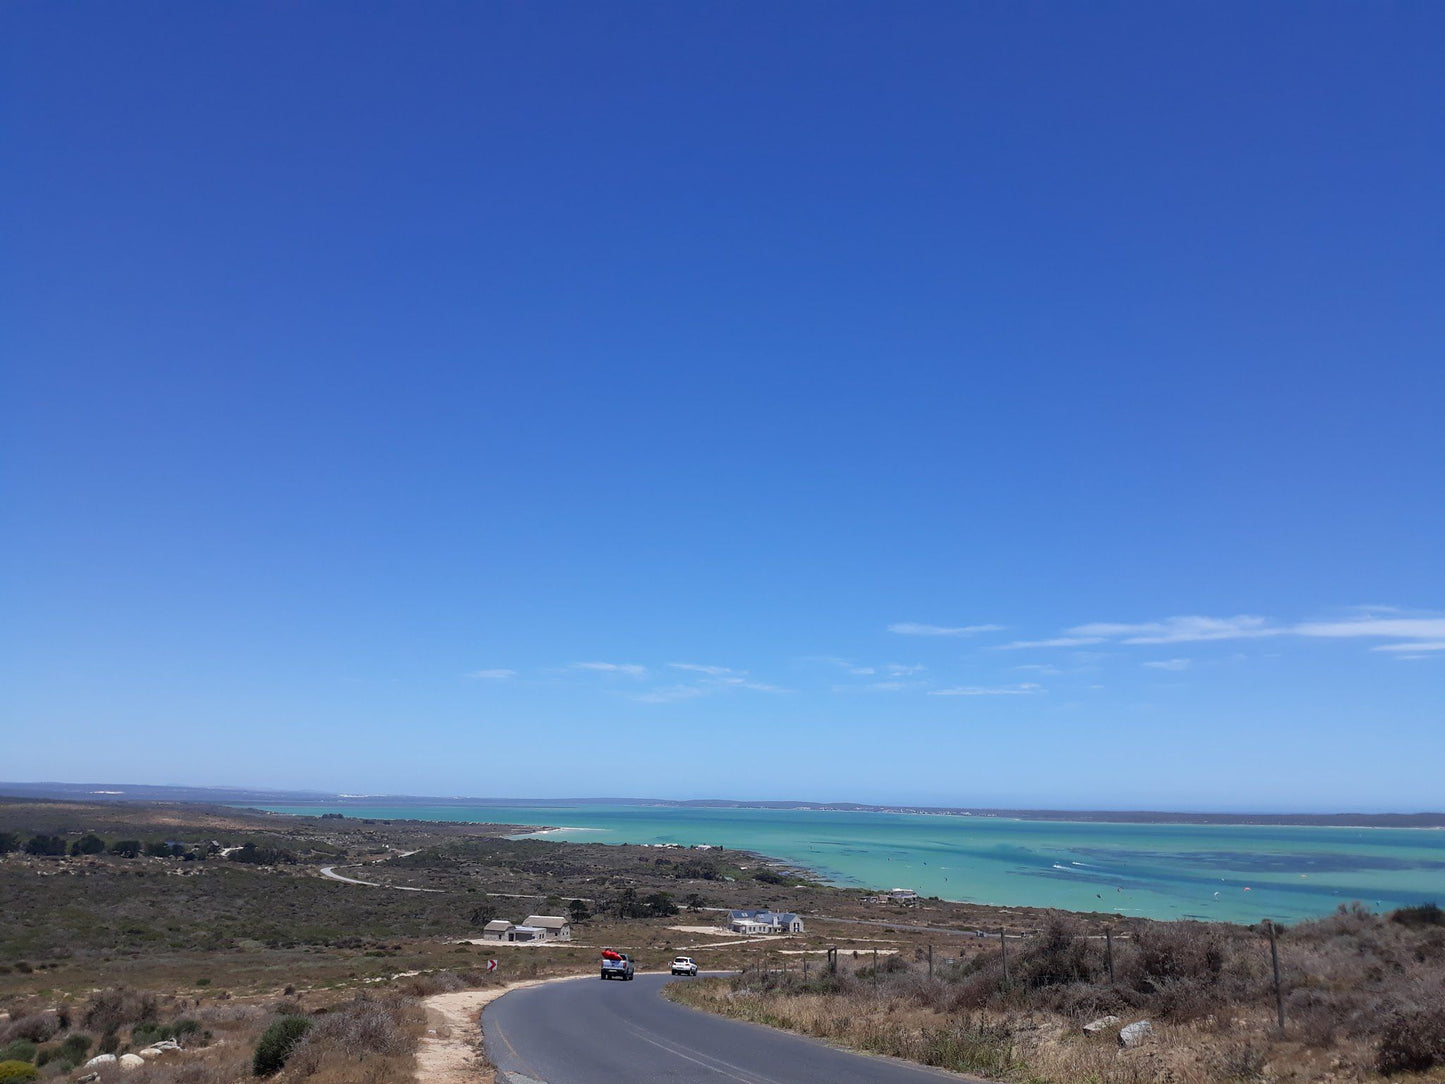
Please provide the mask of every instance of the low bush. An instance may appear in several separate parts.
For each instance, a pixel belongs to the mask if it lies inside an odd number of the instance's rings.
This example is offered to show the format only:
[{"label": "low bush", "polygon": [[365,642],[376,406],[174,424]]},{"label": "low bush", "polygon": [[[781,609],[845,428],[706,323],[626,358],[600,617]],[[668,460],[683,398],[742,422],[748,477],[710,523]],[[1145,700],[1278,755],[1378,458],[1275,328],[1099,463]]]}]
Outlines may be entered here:
[{"label": "low bush", "polygon": [[1445,911],[1435,901],[1419,905],[1400,908],[1390,914],[1391,921],[1404,925],[1413,927],[1436,926],[1445,926]]},{"label": "low bush", "polygon": [[303,1078],[317,1073],[322,1067],[350,1059],[380,1058],[404,1058],[412,1049],[423,1020],[417,1003],[409,997],[360,995],[354,1000],[318,1018],[288,1062],[288,1073]]},{"label": "low bush", "polygon": [[144,1024],[157,1020],[158,1002],[154,994],[117,987],[100,991],[93,995],[83,1014],[83,1024],[88,1029],[106,1034],[116,1032],[128,1024]]},{"label": "low bush", "polygon": [[19,1061],[34,1062],[38,1048],[33,1041],[26,1039],[17,1039],[0,1048],[0,1061]]},{"label": "low bush", "polygon": [[0,1061],[0,1084],[28,1084],[39,1079],[39,1073],[35,1066],[25,1061]]},{"label": "low bush", "polygon": [[[193,1019],[183,1018],[168,1024],[163,1024],[153,1021],[137,1025],[132,1029],[131,1038],[132,1045],[138,1047],[150,1045],[165,1040],[182,1040],[201,1031],[199,1023]],[[284,1010],[278,1007],[279,1012],[300,1012],[299,1007],[293,1006]]]},{"label": "low bush", "polygon": [[3,1039],[7,1044],[21,1039],[37,1044],[48,1041],[61,1030],[61,1023],[57,1014],[50,1012],[29,1014],[13,1021],[4,1032]]},{"label": "low bush", "polygon": [[282,1017],[271,1024],[262,1035],[255,1049],[252,1067],[253,1075],[260,1077],[269,1076],[279,1072],[310,1029],[313,1023],[308,1017],[292,1015]]},{"label": "low bush", "polygon": [[1387,1074],[1398,1072],[1422,1072],[1438,1065],[1445,1065],[1445,1007],[1418,1009],[1396,1013],[1385,1025],[1380,1037],[1377,1050],[1377,1065],[1380,1071]]},{"label": "low bush", "polygon": [[61,1044],[41,1048],[35,1060],[38,1067],[53,1066],[65,1071],[78,1067],[85,1059],[91,1041],[88,1036],[76,1034],[68,1036]]}]

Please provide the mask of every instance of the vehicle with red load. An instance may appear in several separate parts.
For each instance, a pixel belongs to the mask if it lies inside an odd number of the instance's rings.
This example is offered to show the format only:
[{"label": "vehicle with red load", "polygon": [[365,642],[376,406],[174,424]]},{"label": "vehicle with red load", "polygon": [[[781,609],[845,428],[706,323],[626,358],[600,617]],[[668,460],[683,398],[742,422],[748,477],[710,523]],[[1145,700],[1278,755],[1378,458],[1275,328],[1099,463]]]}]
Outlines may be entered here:
[{"label": "vehicle with red load", "polygon": [[635,973],[633,961],[628,954],[607,949],[602,952],[600,975],[602,979],[619,978],[626,980],[633,980]]}]

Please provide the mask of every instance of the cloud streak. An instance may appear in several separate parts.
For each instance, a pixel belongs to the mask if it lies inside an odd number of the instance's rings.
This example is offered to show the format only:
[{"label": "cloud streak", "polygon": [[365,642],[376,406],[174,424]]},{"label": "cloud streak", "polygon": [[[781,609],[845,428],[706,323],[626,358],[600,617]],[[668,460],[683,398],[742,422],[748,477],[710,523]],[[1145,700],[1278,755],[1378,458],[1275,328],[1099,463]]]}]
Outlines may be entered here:
[{"label": "cloud streak", "polygon": [[574,670],[614,674],[619,674],[635,678],[645,677],[648,671],[646,667],[638,664],[621,664],[606,662],[578,662],[571,664],[570,668]]},{"label": "cloud streak", "polygon": [[517,670],[505,668],[489,668],[476,670],[469,673],[469,677],[486,680],[505,680],[517,676]]},{"label": "cloud streak", "polygon": [[1010,686],[962,686],[933,690],[927,694],[933,696],[1007,696],[1032,695],[1042,691],[1042,687],[1034,683],[1023,683]]},{"label": "cloud streak", "polygon": [[889,632],[897,635],[935,637],[952,637],[969,636],[987,632],[1001,631],[1004,627],[996,624],[984,624],[961,626],[943,626],[923,623],[901,622],[892,624],[887,627]]},{"label": "cloud streak", "polygon": [[1378,646],[1372,650],[1400,653],[1445,651],[1445,618],[1437,615],[1409,616],[1397,611],[1375,607],[1366,614],[1333,620],[1313,620],[1279,624],[1263,616],[1246,614],[1223,617],[1181,615],[1148,622],[1092,622],[1071,627],[1061,636],[1040,640],[1016,641],[1000,646],[1011,649],[1030,648],[1072,647],[1103,643],[1144,646],[1286,637],[1313,639],[1390,639],[1396,642]]}]

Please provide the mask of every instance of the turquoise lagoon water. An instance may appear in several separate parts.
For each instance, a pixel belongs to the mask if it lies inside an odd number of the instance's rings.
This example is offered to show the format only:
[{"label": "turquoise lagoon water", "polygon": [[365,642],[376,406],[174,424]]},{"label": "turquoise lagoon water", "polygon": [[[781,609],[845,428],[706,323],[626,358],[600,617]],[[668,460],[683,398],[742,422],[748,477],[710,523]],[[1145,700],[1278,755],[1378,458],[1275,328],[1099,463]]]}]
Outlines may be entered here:
[{"label": "turquoise lagoon water", "polygon": [[881,889],[903,887],[947,899],[1008,906],[1052,907],[1150,917],[1255,922],[1268,917],[1285,923],[1329,913],[1342,903],[1358,901],[1377,911],[1434,900],[1445,903],[1445,830],[1273,826],[1126,824],[1025,820],[996,817],[805,810],[658,807],[638,805],[462,805],[388,804],[353,801],[333,804],[266,806],[273,811],[306,814],[337,812],[356,817],[552,825],[566,828],[545,838],[586,842],[712,844],[758,852],[814,871],[833,884]]}]

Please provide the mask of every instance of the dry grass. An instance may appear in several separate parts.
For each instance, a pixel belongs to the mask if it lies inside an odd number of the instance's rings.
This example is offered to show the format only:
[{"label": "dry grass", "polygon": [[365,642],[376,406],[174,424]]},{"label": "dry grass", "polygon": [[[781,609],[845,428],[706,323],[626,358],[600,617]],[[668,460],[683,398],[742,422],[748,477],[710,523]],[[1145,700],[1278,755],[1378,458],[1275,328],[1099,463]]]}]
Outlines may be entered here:
[{"label": "dry grass", "polygon": [[[1114,981],[1110,983],[1104,945],[1065,915],[1054,916],[1034,938],[1010,946],[1007,973],[997,948],[943,964],[931,978],[921,964],[896,958],[877,970],[843,959],[838,973],[811,976],[752,970],[730,979],[677,986],[673,996],[697,1007],[955,1070],[1017,1080],[1122,1084],[1167,1079],[1180,1084],[1264,1079],[1365,1080],[1384,1072],[1445,1069],[1445,929],[1431,922],[1397,922],[1353,908],[1282,933],[1279,941],[1288,1026],[1278,1034],[1268,943],[1261,930],[1190,922],[1130,924],[1127,936],[1114,939]],[[1121,1050],[1110,1032],[1098,1037],[1084,1036],[1079,1025],[1112,1012],[1128,1022],[1148,1018],[1155,1028],[1152,1041],[1136,1049]]]}]

